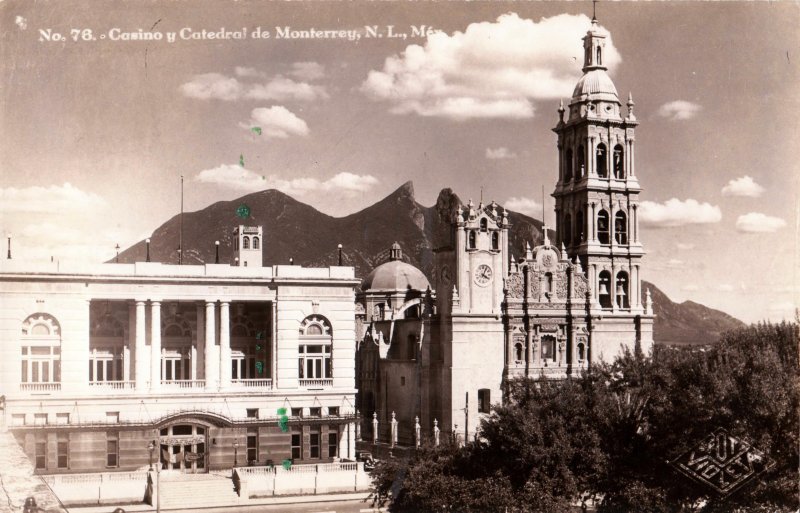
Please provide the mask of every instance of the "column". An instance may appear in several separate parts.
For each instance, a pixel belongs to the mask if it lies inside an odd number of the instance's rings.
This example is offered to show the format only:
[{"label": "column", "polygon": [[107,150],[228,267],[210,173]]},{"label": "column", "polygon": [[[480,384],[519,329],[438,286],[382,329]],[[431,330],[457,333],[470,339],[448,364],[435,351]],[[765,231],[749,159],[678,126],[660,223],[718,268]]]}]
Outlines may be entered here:
[{"label": "column", "polygon": [[123,380],[127,382],[132,381],[133,377],[131,374],[133,368],[131,359],[133,354],[132,348],[134,343],[135,333],[136,328],[135,323],[135,305],[128,302],[128,326],[123,353]]},{"label": "column", "polygon": [[204,363],[204,353],[202,348],[204,348],[204,337],[205,319],[204,315],[205,311],[203,303],[196,303],[196,320],[195,339],[193,344],[192,379],[197,380],[202,379],[200,373]]},{"label": "column", "polygon": [[230,303],[223,300],[220,304],[220,333],[219,337],[220,343],[219,371],[220,381],[219,385],[220,389],[225,389],[230,387],[231,383],[231,358],[230,335],[230,320],[229,307]]},{"label": "column", "polygon": [[589,236],[589,240],[594,243],[598,242],[597,241],[597,236],[596,215],[597,217],[596,208],[596,203],[592,202],[591,205],[587,204],[587,207],[591,206],[591,209],[587,208],[587,212],[591,211],[591,219],[587,220],[590,232]]},{"label": "column", "polygon": [[134,354],[135,362],[134,368],[135,372],[135,385],[137,391],[145,391],[148,377],[144,360],[146,348],[145,319],[145,301],[135,301],[135,335],[134,333],[135,346]]},{"label": "column", "polygon": [[215,339],[215,315],[216,306],[214,301],[206,301],[205,320],[204,360],[205,368],[205,384],[206,390],[215,390],[218,386],[216,371],[216,366],[217,360],[214,359]]},{"label": "column", "polygon": [[151,301],[151,350],[150,373],[150,389],[153,390],[160,388],[161,376],[161,303],[158,301]]}]

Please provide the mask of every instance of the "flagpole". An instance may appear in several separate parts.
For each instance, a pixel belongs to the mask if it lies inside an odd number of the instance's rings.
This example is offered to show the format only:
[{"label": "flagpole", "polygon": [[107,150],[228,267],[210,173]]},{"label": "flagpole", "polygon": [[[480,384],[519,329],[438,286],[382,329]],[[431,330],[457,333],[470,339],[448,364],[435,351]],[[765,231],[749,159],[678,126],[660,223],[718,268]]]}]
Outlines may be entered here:
[{"label": "flagpole", "polygon": [[181,175],[181,209],[179,221],[179,265],[182,265],[182,249],[183,227],[183,222],[184,200],[184,193],[183,189],[184,179],[183,175]]}]

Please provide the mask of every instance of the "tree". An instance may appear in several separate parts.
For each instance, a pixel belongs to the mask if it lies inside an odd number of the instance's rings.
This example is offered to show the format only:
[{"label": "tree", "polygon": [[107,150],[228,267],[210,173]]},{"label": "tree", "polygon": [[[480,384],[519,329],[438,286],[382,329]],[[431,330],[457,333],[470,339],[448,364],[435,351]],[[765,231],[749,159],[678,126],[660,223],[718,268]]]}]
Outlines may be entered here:
[{"label": "tree", "polygon": [[[481,439],[462,448],[452,445],[422,448],[408,461],[381,462],[375,472],[375,494],[378,499],[387,499],[394,485],[393,511],[519,512],[562,513],[592,496],[601,512],[652,512],[792,511],[797,509],[800,384],[798,373],[798,324],[786,323],[747,326],[724,334],[720,342],[711,349],[656,347],[652,358],[627,352],[610,365],[596,365],[590,372],[562,381],[524,379],[510,382],[505,404],[496,406],[490,418],[482,423]],[[775,462],[774,469],[728,497],[721,497],[679,474],[668,463],[719,428],[750,442]]]}]

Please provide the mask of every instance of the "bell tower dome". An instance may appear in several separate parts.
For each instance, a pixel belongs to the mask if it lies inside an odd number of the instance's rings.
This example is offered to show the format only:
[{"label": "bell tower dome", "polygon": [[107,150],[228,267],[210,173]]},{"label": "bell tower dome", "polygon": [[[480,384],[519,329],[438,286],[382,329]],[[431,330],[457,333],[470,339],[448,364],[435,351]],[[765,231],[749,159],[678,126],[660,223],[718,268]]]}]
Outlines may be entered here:
[{"label": "bell tower dome", "polygon": [[584,58],[583,75],[577,83],[566,110],[562,103],[558,110],[559,120],[554,130],[558,137],[559,165],[558,181],[552,195],[555,199],[558,245],[563,244],[570,258],[579,260],[586,272],[592,294],[591,301],[595,308],[629,314],[644,313],[644,308],[640,280],[641,259],[645,253],[639,238],[638,213],[640,186],[635,172],[634,159],[635,129],[638,123],[633,115],[633,99],[629,97],[627,112],[623,112],[623,105],[605,66],[608,36],[593,17],[591,26],[583,38]]}]

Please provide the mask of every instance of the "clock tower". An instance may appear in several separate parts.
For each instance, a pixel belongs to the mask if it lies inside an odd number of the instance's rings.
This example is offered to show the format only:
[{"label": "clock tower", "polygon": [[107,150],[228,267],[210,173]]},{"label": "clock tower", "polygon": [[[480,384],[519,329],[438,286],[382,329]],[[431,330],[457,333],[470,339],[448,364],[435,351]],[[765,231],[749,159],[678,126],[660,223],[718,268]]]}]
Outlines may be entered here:
[{"label": "clock tower", "polygon": [[509,223],[506,211],[495,203],[474,205],[471,199],[468,204],[457,208],[451,227],[451,244],[437,250],[435,280],[438,301],[438,344],[442,360],[441,371],[441,408],[432,407],[431,411],[440,411],[443,430],[452,429],[463,439],[474,436],[482,414],[489,414],[489,404],[501,401],[502,370],[504,365],[504,328],[500,320],[502,313],[504,280],[508,273],[508,235]]}]

